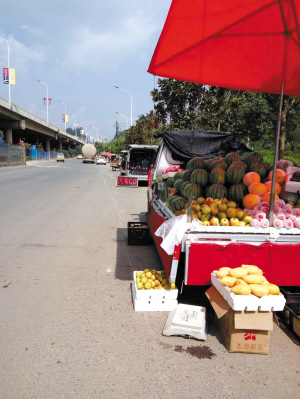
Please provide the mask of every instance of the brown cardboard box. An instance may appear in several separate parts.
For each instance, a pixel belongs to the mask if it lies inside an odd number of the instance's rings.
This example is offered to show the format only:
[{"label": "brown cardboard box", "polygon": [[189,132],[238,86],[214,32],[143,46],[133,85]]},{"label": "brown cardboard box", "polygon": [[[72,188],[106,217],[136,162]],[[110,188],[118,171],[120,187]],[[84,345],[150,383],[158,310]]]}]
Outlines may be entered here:
[{"label": "brown cardboard box", "polygon": [[273,312],[247,311],[240,312],[236,311],[233,311],[225,300],[213,285],[206,293],[206,294],[216,313],[216,323],[218,326],[229,352],[255,353],[264,354],[268,354],[269,350],[270,332],[273,328]]}]

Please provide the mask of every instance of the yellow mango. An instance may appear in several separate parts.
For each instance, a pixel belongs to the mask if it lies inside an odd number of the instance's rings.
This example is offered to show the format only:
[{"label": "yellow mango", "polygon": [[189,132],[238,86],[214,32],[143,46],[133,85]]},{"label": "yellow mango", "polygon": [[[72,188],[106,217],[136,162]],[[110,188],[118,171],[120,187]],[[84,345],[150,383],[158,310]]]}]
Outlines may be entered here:
[{"label": "yellow mango", "polygon": [[232,269],[228,267],[223,267],[218,270],[220,271],[227,270],[227,271]]},{"label": "yellow mango", "polygon": [[236,280],[236,278],[235,277],[227,276],[226,276],[221,279],[221,284],[225,286],[232,287],[233,287]]},{"label": "yellow mango", "polygon": [[267,283],[269,284],[263,284],[263,286],[267,287],[269,291],[269,294],[276,295],[278,295],[280,292],[280,290],[278,286],[273,284]]},{"label": "yellow mango", "polygon": [[238,284],[231,288],[232,292],[237,295],[250,295],[251,293],[251,287],[249,285],[243,284]]},{"label": "yellow mango", "polygon": [[265,286],[267,285],[255,284],[249,284],[250,288],[251,288],[251,292],[258,297],[268,296],[269,294],[269,289]]},{"label": "yellow mango", "polygon": [[263,280],[262,276],[258,275],[253,275],[253,274],[251,275],[247,275],[242,277],[242,278],[246,283],[251,284],[262,284]]},{"label": "yellow mango", "polygon": [[247,285],[249,285],[242,279],[237,279],[235,282],[234,286],[235,284],[235,286],[240,284]]},{"label": "yellow mango", "polygon": [[243,268],[246,269],[248,274],[250,275],[254,274],[258,274],[260,269],[256,266],[252,265],[243,265]]},{"label": "yellow mango", "polygon": [[226,270],[218,270],[220,271],[216,272],[217,277],[222,279],[224,277],[228,275],[228,271]]},{"label": "yellow mango", "polygon": [[228,274],[233,277],[240,278],[241,278],[246,275],[247,275],[247,270],[241,267],[237,267],[239,268],[235,268],[228,271]]}]

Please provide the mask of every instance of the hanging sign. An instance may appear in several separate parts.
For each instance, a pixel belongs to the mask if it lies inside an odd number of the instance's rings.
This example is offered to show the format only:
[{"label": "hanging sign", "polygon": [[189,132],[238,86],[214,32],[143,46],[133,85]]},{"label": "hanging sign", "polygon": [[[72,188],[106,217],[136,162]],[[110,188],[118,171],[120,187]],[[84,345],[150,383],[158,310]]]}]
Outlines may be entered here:
[{"label": "hanging sign", "polygon": [[16,83],[15,78],[15,69],[11,68],[9,70],[9,83],[13,85]]},{"label": "hanging sign", "polygon": [[3,84],[9,84],[9,69],[7,68],[3,68]]},{"label": "hanging sign", "polygon": [[118,175],[116,186],[119,187],[133,187],[137,188],[138,186],[138,178],[133,177],[119,176]]}]

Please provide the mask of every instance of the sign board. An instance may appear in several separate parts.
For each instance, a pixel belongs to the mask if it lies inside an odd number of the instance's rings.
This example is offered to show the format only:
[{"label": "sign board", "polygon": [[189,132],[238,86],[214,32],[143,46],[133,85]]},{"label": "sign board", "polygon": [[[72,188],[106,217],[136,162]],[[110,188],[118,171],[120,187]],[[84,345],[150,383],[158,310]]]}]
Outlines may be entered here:
[{"label": "sign board", "polygon": [[117,178],[116,186],[119,187],[133,187],[137,188],[138,186],[138,178],[133,177],[119,176]]},{"label": "sign board", "polygon": [[9,84],[9,69],[7,68],[3,68],[3,83],[5,84]]}]

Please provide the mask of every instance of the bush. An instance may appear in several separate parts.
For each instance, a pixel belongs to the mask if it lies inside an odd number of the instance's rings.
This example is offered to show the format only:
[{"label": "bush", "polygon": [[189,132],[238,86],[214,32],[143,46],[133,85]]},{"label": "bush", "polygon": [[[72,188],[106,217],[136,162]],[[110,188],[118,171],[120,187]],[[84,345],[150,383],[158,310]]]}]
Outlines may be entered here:
[{"label": "bush", "polygon": [[267,150],[271,150],[272,149],[272,145],[270,144],[265,144],[263,148]]}]

